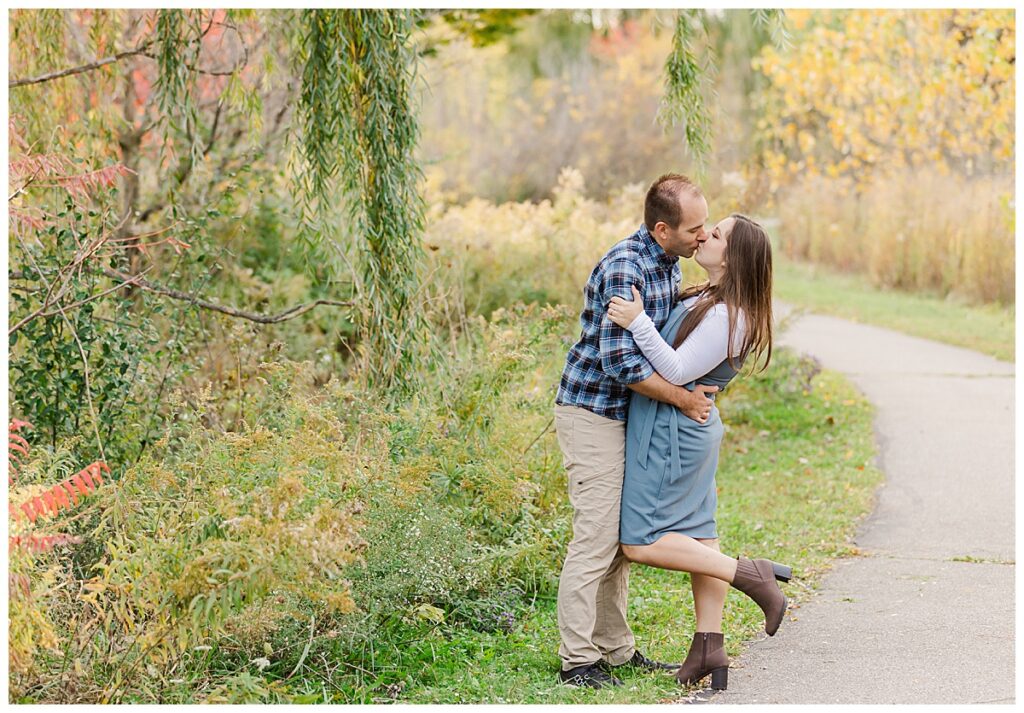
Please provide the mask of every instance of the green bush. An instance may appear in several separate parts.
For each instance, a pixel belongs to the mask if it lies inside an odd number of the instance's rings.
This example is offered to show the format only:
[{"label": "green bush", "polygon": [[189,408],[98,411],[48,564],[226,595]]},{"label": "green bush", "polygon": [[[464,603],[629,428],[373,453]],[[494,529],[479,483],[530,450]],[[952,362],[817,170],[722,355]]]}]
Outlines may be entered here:
[{"label": "green bush", "polygon": [[459,523],[457,511],[427,495],[421,496],[410,502],[400,503],[382,497],[372,504],[367,514],[367,524],[360,534],[367,544],[362,561],[349,566],[347,575],[352,584],[353,598],[359,610],[383,618],[408,615],[416,611],[429,613],[434,609],[449,608],[482,584],[487,573],[481,571],[478,550],[470,533]]},{"label": "green bush", "polygon": [[[311,364],[266,363],[258,371],[259,389],[238,432],[218,432],[205,415],[212,406],[210,391],[200,391],[190,406],[175,396],[174,418],[155,447],[106,492],[71,571],[83,582],[81,595],[64,590],[64,607],[75,613],[57,627],[58,648],[14,683],[21,693],[54,676],[65,660],[75,660],[75,684],[40,700],[246,700],[287,695],[263,683],[282,679],[317,655],[351,660],[364,667],[363,652],[372,636],[401,640],[425,626],[464,627],[485,632],[512,628],[527,594],[553,590],[570,525],[560,462],[551,427],[551,374],[561,360],[561,339],[575,317],[569,311],[522,305],[470,322],[457,350],[433,366],[419,394],[396,414],[355,383],[336,381],[317,389]],[[75,634],[84,626],[93,626],[89,638]],[[263,678],[237,678],[245,671]]]}]

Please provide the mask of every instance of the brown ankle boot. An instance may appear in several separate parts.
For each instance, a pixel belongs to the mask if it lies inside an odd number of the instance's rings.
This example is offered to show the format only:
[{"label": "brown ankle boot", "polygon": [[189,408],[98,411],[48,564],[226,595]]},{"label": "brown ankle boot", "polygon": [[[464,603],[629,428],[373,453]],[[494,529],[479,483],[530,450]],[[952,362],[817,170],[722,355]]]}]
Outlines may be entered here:
[{"label": "brown ankle boot", "polygon": [[763,611],[766,618],[765,629],[768,635],[774,635],[782,621],[788,602],[775,579],[788,582],[792,575],[792,568],[763,559],[752,560],[739,557],[736,572],[732,585],[755,601]]},{"label": "brown ankle boot", "polygon": [[675,675],[680,685],[693,685],[711,673],[711,688],[718,690],[725,690],[727,686],[729,660],[724,649],[724,638],[722,633],[704,632],[695,632],[689,651],[684,662]]}]

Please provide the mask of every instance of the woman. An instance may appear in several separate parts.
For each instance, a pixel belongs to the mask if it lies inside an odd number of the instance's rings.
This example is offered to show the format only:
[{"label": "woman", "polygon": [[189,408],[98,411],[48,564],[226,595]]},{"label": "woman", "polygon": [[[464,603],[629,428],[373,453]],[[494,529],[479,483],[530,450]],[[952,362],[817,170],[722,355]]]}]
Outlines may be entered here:
[{"label": "woman", "polygon": [[[714,479],[723,427],[716,407],[704,424],[693,421],[673,407],[633,393],[627,420],[626,463],[622,494],[620,540],[624,553],[631,561],[691,573],[697,625],[688,655],[676,675],[681,684],[693,684],[711,673],[713,689],[726,689],[729,660],[725,653],[720,621],[729,584],[751,597],[765,613],[767,634],[774,636],[788,604],[776,580],[789,581],[791,568],[765,560],[733,559],[720,553],[714,516],[717,499]],[[641,295],[634,286],[632,302],[613,297],[608,309],[608,318],[631,332],[634,340],[661,376],[678,386],[697,382],[725,387],[748,357],[770,361],[772,333],[771,294],[772,266],[770,241],[761,225],[737,213],[717,224],[706,241],[695,252],[695,261],[708,273],[707,283],[685,290],[662,331],[672,342],[672,347],[659,335],[643,310]]]}]

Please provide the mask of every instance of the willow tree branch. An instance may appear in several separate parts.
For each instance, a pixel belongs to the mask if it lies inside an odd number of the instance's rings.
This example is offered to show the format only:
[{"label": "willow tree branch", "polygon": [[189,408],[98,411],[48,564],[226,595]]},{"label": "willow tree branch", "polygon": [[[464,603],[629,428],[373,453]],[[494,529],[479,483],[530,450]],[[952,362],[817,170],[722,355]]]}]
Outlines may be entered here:
[{"label": "willow tree branch", "polygon": [[[187,62],[182,62],[183,66],[196,73],[211,76],[231,76],[244,69],[248,62],[248,48],[243,44],[243,58],[236,66],[229,70],[208,70],[197,67]],[[156,56],[146,52],[140,53],[151,59],[156,60]]]},{"label": "willow tree branch", "polygon": [[[150,40],[137,48],[123,52],[82,65],[44,74],[37,77],[11,80],[8,84],[10,88],[42,83],[95,70],[133,56],[142,55],[155,60],[155,56],[148,52],[154,41]],[[229,70],[209,70],[196,67],[186,63],[186,67],[191,71],[210,76],[230,76],[241,70],[248,64],[249,54],[247,45],[242,41],[243,58],[238,65]],[[201,35],[200,40],[208,33],[214,24],[211,15],[211,20],[206,29]],[[232,25],[224,23],[217,23],[223,26],[238,32],[237,28]]]},{"label": "willow tree branch", "polygon": [[139,55],[145,55],[151,43],[147,43],[133,50],[123,52],[83,65],[45,74],[32,78],[16,79],[9,82],[9,88],[13,88],[52,81],[61,78],[95,70],[104,66],[118,62],[126,58]]},{"label": "willow tree branch", "polygon": [[176,299],[189,302],[197,306],[231,316],[244,319],[263,324],[270,324],[285,321],[301,315],[319,305],[325,305],[350,307],[354,304],[349,301],[340,301],[319,299],[309,303],[297,305],[275,315],[265,315],[241,310],[200,299],[195,295],[156,284],[137,276],[133,277],[105,267],[100,270],[109,277],[127,282],[131,281],[142,289]]}]

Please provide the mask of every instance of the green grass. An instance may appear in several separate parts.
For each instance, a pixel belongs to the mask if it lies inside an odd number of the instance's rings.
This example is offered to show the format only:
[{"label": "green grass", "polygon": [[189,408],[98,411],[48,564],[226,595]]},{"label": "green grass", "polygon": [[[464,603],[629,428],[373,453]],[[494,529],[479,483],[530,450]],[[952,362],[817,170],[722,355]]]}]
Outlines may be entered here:
[{"label": "green grass", "polygon": [[886,327],[912,335],[975,350],[1006,361],[1014,361],[1014,308],[995,305],[973,305],[926,294],[914,294],[875,287],[861,276],[839,273],[824,267],[780,259],[776,261],[775,284],[775,297],[795,306],[860,322]]},{"label": "green grass", "polygon": [[[784,588],[793,603],[807,599],[834,557],[857,554],[849,542],[857,521],[870,509],[881,475],[873,465],[872,408],[836,373],[817,373],[813,365],[782,351],[766,375],[741,378],[720,401],[726,431],[718,480],[720,491],[718,518],[722,549],[726,554],[770,557],[793,565],[797,577]],[[509,631],[485,633],[445,622],[398,623],[356,651],[342,645],[324,658],[325,665],[314,665],[303,682],[290,685],[291,692],[308,694],[303,700],[370,703],[655,703],[676,700],[687,694],[669,674],[623,673],[624,687],[597,691],[575,689],[558,684],[556,600],[551,595],[526,603]],[[695,627],[689,575],[633,565],[630,590],[630,620],[641,651],[658,660],[682,661]],[[747,641],[763,636],[763,616],[754,603],[732,590],[726,601],[724,625],[729,656],[738,656]],[[335,673],[321,679],[327,661]]]}]

